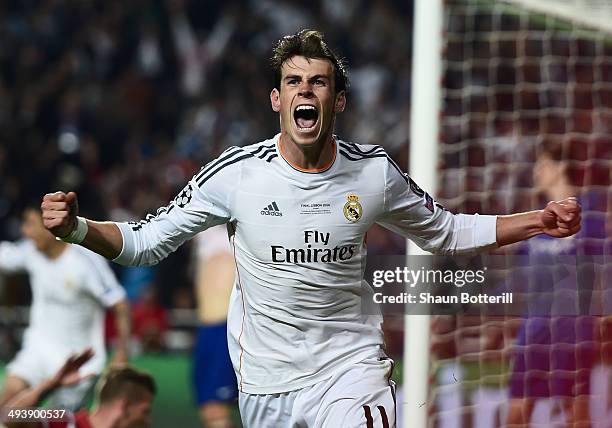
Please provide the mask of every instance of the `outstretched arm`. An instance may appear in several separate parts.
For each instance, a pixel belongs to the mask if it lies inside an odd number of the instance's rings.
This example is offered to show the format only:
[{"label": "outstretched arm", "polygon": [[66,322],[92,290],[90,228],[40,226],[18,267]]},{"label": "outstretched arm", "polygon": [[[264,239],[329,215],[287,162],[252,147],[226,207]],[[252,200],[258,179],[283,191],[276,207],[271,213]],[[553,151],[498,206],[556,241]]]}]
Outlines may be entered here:
[{"label": "outstretched arm", "polygon": [[185,242],[201,231],[218,224],[225,223],[232,219],[231,207],[242,176],[243,161],[255,156],[251,152],[238,147],[231,147],[216,159],[208,163],[195,175],[168,205],[159,208],[155,214],[148,214],[143,220],[136,222],[97,222],[77,217],[78,209],[76,194],[59,192],[45,195],[41,206],[45,226],[56,236],[67,242],[77,243],[122,265],[134,266],[153,265],[161,261]]},{"label": "outstretched arm", "polygon": [[20,242],[0,242],[0,274],[7,273],[12,273],[25,271],[27,268],[27,261],[32,251],[31,248],[34,246],[24,240]]},{"label": "outstretched arm", "polygon": [[546,234],[553,237],[559,238],[571,236],[580,231],[581,217],[581,207],[576,198],[572,197],[557,201],[552,201],[542,210],[528,212],[511,215],[502,216],[498,216],[496,227],[498,245],[501,246],[521,241],[540,234]]},{"label": "outstretched arm", "polygon": [[111,222],[98,222],[78,217],[78,206],[77,195],[73,192],[65,193],[61,191],[44,195],[41,207],[44,226],[56,236],[69,242],[77,243],[111,260],[116,258],[121,252],[123,245],[123,238],[117,225]]},{"label": "outstretched arm", "polygon": [[387,228],[408,237],[425,250],[437,254],[472,254],[496,247],[522,241],[540,234],[544,234],[559,238],[570,236],[580,231],[580,219],[581,208],[575,197],[555,202],[551,202],[542,210],[502,216],[451,214],[440,206],[408,176],[403,173],[390,162],[387,167],[386,182],[387,188],[385,210],[378,223]]}]

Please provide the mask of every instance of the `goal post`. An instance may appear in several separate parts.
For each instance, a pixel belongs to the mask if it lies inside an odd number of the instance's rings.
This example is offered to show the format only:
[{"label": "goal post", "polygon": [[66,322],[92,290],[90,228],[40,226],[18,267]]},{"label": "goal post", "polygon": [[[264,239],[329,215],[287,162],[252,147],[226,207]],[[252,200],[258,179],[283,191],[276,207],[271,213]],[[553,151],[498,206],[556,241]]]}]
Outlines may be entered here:
[{"label": "goal post", "polygon": [[[409,173],[413,179],[432,194],[436,194],[438,181],[437,174],[439,125],[441,64],[442,34],[442,0],[416,0],[414,6],[414,26],[412,72],[410,151]],[[429,332],[430,316],[423,314],[405,316],[404,329],[403,383],[404,387],[403,418],[403,427],[423,428],[427,427],[428,401],[429,346]],[[418,247],[408,240],[408,256],[426,253]]]}]

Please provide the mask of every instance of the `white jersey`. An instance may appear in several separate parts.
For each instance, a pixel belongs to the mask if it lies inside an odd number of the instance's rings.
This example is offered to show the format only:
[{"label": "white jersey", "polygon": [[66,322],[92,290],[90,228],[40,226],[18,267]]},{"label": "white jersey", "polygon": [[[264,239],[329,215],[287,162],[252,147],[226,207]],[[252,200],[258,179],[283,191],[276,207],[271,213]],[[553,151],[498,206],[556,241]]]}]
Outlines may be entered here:
[{"label": "white jersey", "polygon": [[50,259],[36,249],[33,243],[28,240],[15,243],[4,242],[0,243],[0,271],[17,272],[21,271],[29,274],[32,293],[32,302],[30,310],[30,322],[24,336],[24,349],[41,350],[50,360],[62,362],[69,354],[82,350],[87,347],[93,347],[95,353],[94,358],[87,363],[83,370],[99,372],[103,369],[105,359],[104,330],[104,317],[105,307],[110,307],[125,297],[125,292],[116,279],[107,262],[100,256],[82,247],[73,245],[67,247],[57,259]]},{"label": "white jersey", "polygon": [[125,264],[149,264],[157,262],[198,232],[214,225],[228,222],[233,233],[231,241],[237,264],[237,274],[228,316],[229,345],[241,392],[257,394],[272,394],[300,389],[330,377],[334,372],[362,360],[383,355],[382,317],[362,314],[361,297],[372,289],[363,283],[362,264],[365,260],[365,234],[374,222],[410,238],[426,250],[439,253],[471,252],[496,245],[495,216],[454,215],[440,207],[405,174],[398,168],[381,147],[335,141],[335,158],[330,167],[321,171],[304,171],[292,166],[280,153],[277,136],[273,139],[241,148],[231,148],[203,168],[168,206],[139,223],[118,223],[124,242],[122,251],[115,261]]}]

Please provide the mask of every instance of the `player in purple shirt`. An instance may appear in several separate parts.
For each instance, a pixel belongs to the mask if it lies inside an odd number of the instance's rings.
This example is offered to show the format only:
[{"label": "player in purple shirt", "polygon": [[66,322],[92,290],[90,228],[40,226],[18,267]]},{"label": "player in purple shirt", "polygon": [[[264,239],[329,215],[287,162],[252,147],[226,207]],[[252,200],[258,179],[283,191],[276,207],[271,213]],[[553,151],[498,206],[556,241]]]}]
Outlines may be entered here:
[{"label": "player in purple shirt", "polygon": [[[544,398],[555,398],[562,407],[567,425],[571,427],[586,426],[589,422],[589,400],[590,376],[595,357],[595,339],[596,317],[588,316],[595,279],[593,265],[588,263],[588,257],[604,253],[600,247],[605,235],[605,214],[592,211],[593,199],[587,196],[580,198],[583,209],[583,227],[576,236],[565,240],[553,240],[543,234],[523,243],[518,256],[529,264],[528,277],[514,282],[517,287],[522,283],[528,284],[529,292],[527,315],[520,329],[512,359],[512,371],[510,379],[510,407],[508,417],[508,426],[528,426],[537,400]],[[561,146],[549,142],[541,145],[534,171],[534,186],[549,199],[563,198],[577,193],[567,172],[567,164],[562,161]]]}]

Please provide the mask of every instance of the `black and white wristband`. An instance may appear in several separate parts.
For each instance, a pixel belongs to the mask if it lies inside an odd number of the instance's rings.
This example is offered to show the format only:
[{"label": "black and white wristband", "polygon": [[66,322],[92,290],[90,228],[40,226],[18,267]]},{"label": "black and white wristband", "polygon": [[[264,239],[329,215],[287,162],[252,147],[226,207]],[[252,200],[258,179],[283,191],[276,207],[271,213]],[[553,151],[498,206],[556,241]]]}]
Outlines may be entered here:
[{"label": "black and white wristband", "polygon": [[75,244],[80,244],[84,240],[86,235],[88,231],[88,227],[86,219],[82,217],[77,216],[76,219],[77,221],[76,226],[71,233],[64,237],[58,238],[63,242]]}]

